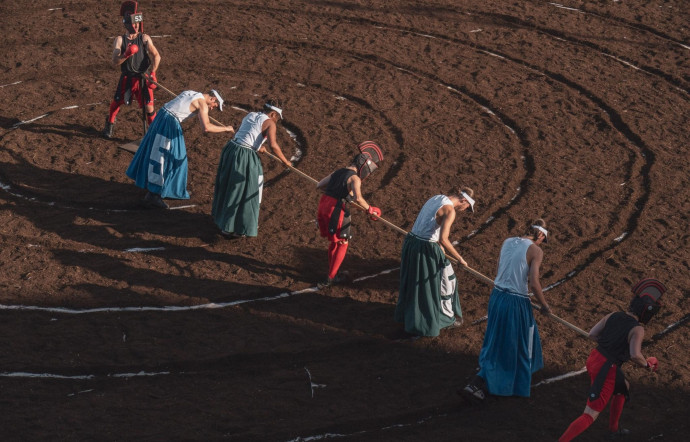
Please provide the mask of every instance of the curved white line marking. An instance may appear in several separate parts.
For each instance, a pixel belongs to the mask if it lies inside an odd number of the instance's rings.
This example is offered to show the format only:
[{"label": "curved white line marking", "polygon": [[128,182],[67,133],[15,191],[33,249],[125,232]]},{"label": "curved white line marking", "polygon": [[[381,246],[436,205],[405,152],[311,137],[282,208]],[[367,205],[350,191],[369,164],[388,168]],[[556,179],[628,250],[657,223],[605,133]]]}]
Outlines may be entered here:
[{"label": "curved white line marking", "polygon": [[563,5],[555,3],[549,2],[548,4],[553,6],[557,8],[563,9],[576,12],[582,13],[584,12],[579,9],[570,7],[567,7]]},{"label": "curved white line marking", "polygon": [[218,309],[254,302],[268,301],[272,301],[289,297],[305,293],[319,292],[318,287],[310,287],[305,289],[288,292],[284,292],[274,296],[269,296],[260,298],[248,299],[219,303],[208,303],[189,306],[162,306],[158,307],[152,306],[124,307],[108,307],[84,309],[78,309],[58,307],[47,307],[23,305],[8,305],[0,304],[0,310],[20,310],[49,312],[63,314],[85,314],[98,313],[121,312],[146,312],[150,311],[159,312],[171,312]]},{"label": "curved white line marking", "polygon": [[[97,375],[63,375],[47,373],[12,372],[0,372],[0,377],[27,378],[61,379],[84,380],[96,379]],[[141,371],[137,373],[118,373],[105,375],[105,377],[122,378],[145,377],[165,375],[172,374],[169,372],[154,372],[152,373]]]},{"label": "curved white line marking", "polygon": [[0,85],[0,88],[3,88],[8,86],[15,85],[22,83],[22,81],[17,81],[15,82],[3,85]]},{"label": "curved white line marking", "polygon": [[158,251],[165,250],[165,248],[163,247],[140,248],[139,248],[134,247],[136,248],[133,248],[125,249],[124,252],[131,253],[135,253],[153,251]]},{"label": "curved white line marking", "polygon": [[33,122],[43,118],[51,114],[49,113],[45,113],[47,114],[44,114],[29,120],[21,121],[17,123],[15,123],[12,127],[12,129],[19,127],[19,126]]}]

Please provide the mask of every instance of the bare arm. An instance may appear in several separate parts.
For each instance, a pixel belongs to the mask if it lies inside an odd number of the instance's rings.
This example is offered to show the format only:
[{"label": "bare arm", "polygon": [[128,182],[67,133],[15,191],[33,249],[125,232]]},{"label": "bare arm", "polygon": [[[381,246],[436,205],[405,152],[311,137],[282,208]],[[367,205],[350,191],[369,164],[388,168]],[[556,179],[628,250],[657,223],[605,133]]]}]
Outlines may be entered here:
[{"label": "bare arm", "polygon": [[[274,121],[268,118],[263,124],[262,130],[268,140],[268,144],[275,155],[287,166],[292,167],[292,163],[286,159],[277,141],[277,130],[276,125]],[[265,150],[265,147],[262,146],[259,150],[260,152]]]},{"label": "bare arm", "polygon": [[161,57],[157,49],[154,45],[152,39],[145,33],[143,40],[146,46],[146,49],[149,57],[152,61],[151,73],[155,73],[157,70],[160,63]]},{"label": "bare arm", "polygon": [[324,191],[330,181],[332,174],[329,174],[329,175],[325,177],[320,181],[317,184],[317,189],[320,190]]},{"label": "bare arm", "polygon": [[209,109],[207,104],[204,98],[199,98],[191,102],[190,107],[190,111],[198,111],[198,115],[199,121],[205,133],[217,133],[228,132],[233,133],[235,132],[232,126],[222,126],[216,125],[210,122],[208,113]]},{"label": "bare arm", "polygon": [[611,315],[613,313],[610,313],[600,320],[590,331],[588,335],[589,339],[594,340],[592,341],[598,342],[598,339],[601,332],[604,328],[606,322]]},{"label": "bare arm", "polygon": [[117,36],[115,40],[111,57],[112,59],[111,61],[114,66],[118,66],[122,64],[127,58],[121,58],[122,53],[120,48],[122,44],[123,38],[122,36]]},{"label": "bare arm", "polygon": [[438,221],[440,217],[440,236],[439,243],[447,254],[459,261],[462,265],[467,266],[466,262],[453,246],[449,238],[451,227],[455,219],[456,213],[452,205],[443,205],[437,212],[436,216]]},{"label": "bare arm", "polygon": [[547,303],[543,293],[539,278],[539,272],[543,257],[543,252],[541,248],[534,244],[531,244],[528,249],[526,258],[529,266],[528,283],[528,288],[537,298],[542,307],[541,312],[545,314],[551,312],[551,310]]},{"label": "bare arm", "polygon": [[642,354],[641,350],[641,346],[644,336],[644,328],[638,325],[631,330],[629,334],[629,351],[631,356],[631,360],[641,366],[646,367],[648,366],[646,358]]},{"label": "bare arm", "polygon": [[348,187],[351,191],[353,195],[355,201],[367,211],[371,205],[366,201],[362,195],[361,190],[361,179],[356,175],[352,175],[348,180]]}]

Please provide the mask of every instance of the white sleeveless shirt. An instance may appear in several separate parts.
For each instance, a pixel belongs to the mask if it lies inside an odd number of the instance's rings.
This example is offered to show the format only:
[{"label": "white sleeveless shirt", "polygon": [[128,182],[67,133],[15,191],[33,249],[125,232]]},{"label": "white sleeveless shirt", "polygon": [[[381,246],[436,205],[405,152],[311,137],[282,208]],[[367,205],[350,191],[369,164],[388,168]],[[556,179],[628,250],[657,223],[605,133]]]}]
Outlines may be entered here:
[{"label": "white sleeveless shirt", "polygon": [[533,244],[533,240],[517,237],[513,237],[505,240],[501,249],[498,267],[497,275],[494,282],[495,286],[502,290],[527,296],[529,291],[528,286],[528,276],[529,268],[526,258],[527,249]]},{"label": "white sleeveless shirt", "polygon": [[445,195],[436,195],[427,201],[422,208],[412,228],[411,233],[420,238],[426,240],[433,242],[438,242],[440,235],[440,226],[436,221],[436,214],[441,207],[447,205],[453,205],[452,201]]},{"label": "white sleeveless shirt", "polygon": [[240,126],[233,139],[236,142],[249,146],[254,150],[257,151],[265,141],[265,139],[262,133],[262,124],[270,117],[262,112],[251,112],[244,117]]},{"label": "white sleeveless shirt", "polygon": [[182,92],[175,98],[164,105],[163,108],[169,112],[181,123],[195,113],[190,111],[190,104],[195,100],[199,98],[204,98],[203,94],[195,91],[188,90]]}]

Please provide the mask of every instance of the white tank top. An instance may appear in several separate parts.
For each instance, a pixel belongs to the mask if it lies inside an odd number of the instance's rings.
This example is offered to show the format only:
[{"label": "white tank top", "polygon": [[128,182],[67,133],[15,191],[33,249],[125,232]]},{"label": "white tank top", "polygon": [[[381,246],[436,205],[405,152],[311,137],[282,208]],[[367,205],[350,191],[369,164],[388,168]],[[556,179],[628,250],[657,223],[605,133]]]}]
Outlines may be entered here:
[{"label": "white tank top", "polygon": [[190,104],[195,100],[199,98],[204,98],[203,94],[195,91],[188,90],[182,92],[175,98],[164,105],[163,108],[169,112],[181,123],[195,113],[190,111]]},{"label": "white tank top", "polygon": [[528,286],[528,276],[529,268],[526,258],[527,249],[533,244],[533,240],[517,237],[513,237],[505,240],[501,249],[497,274],[494,284],[502,290],[527,296],[529,291]]},{"label": "white tank top", "polygon": [[266,140],[262,134],[262,124],[270,117],[262,112],[251,112],[245,116],[239,128],[234,137],[234,141],[249,146],[256,152]]},{"label": "white tank top", "polygon": [[436,195],[427,201],[422,208],[412,228],[411,233],[420,238],[433,242],[438,242],[440,235],[440,226],[436,221],[436,214],[441,207],[447,205],[453,205],[452,201],[445,195]]}]

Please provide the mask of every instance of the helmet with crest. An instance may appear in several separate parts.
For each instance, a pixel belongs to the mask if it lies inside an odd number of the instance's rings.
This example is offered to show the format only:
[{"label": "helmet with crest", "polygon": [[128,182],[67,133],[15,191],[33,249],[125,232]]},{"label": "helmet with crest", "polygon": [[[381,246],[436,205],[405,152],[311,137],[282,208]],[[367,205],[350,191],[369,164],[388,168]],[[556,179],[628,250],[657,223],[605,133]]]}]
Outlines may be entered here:
[{"label": "helmet with crest", "polygon": [[142,13],[137,10],[138,6],[138,2],[129,0],[122,2],[120,10],[120,14],[123,18],[122,20],[125,27],[130,32],[135,32],[133,25],[136,23],[140,23],[139,32],[143,32],[143,17]]},{"label": "helmet with crest", "polygon": [[645,324],[658,312],[662,305],[660,299],[667,289],[662,283],[655,279],[649,278],[639,281],[632,289],[634,296],[630,303],[629,310],[637,316],[640,323]]}]

